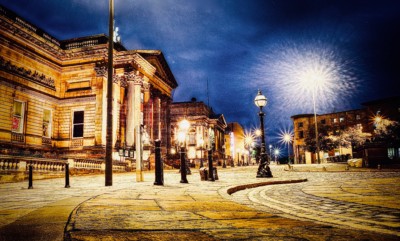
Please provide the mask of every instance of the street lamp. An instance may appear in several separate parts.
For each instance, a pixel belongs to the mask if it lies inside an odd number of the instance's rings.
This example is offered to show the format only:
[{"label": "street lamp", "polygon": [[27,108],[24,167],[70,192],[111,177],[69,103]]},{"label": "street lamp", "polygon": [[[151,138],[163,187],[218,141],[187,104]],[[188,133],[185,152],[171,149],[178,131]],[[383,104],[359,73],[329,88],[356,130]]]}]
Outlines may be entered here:
[{"label": "street lamp", "polygon": [[252,146],[254,143],[255,136],[250,132],[246,133],[245,132],[244,139],[245,147],[247,147],[247,152],[248,156],[247,165],[249,165],[250,155],[250,150]]},{"label": "street lamp", "polygon": [[177,137],[180,147],[180,167],[181,179],[180,183],[188,183],[187,177],[186,162],[186,136],[190,126],[189,120],[184,119],[178,123],[178,133]]},{"label": "street lamp", "polygon": [[263,113],[262,109],[267,103],[267,98],[263,95],[262,94],[260,90],[259,89],[257,96],[256,96],[254,101],[256,106],[260,108],[259,115],[260,119],[261,135],[261,159],[257,173],[257,178],[268,178],[272,177],[272,173],[271,172],[266,154],[265,138],[264,127],[264,121],[263,119],[265,114]]},{"label": "street lamp", "polygon": [[285,144],[287,144],[288,152],[288,163],[290,166],[290,143],[291,143],[293,138],[293,134],[292,132],[284,131],[283,132],[282,131],[280,135],[281,139],[281,142]]},{"label": "street lamp", "polygon": [[203,158],[203,151],[204,141],[205,140],[201,139],[200,138],[199,143],[201,151],[200,167],[200,168],[204,167]]},{"label": "street lamp", "polygon": [[278,155],[279,157],[280,151],[277,147],[274,151],[275,163],[278,164],[277,159]]}]

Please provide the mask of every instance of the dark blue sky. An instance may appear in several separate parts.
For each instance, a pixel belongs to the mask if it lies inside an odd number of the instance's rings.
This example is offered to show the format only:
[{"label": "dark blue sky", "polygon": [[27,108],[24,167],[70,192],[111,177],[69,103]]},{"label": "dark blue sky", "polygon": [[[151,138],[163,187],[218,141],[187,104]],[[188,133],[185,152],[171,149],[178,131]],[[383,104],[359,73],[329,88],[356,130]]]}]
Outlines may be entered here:
[{"label": "dark blue sky", "polygon": [[[391,96],[399,95],[400,49],[400,0],[379,0],[375,1],[361,0],[275,0],[115,0],[115,16],[123,44],[129,49],[157,49],[162,50],[179,84],[174,93],[174,101],[187,101],[194,97],[207,103],[207,80],[209,84],[209,103],[217,113],[223,113],[228,122],[239,122],[246,127],[258,126],[257,108],[252,103],[259,87],[270,101],[265,109],[267,134],[270,138],[277,136],[279,129],[289,128],[291,115],[313,112],[311,93],[298,84],[303,78],[319,76],[328,80],[324,88],[316,91],[317,114],[359,108],[362,102]],[[108,0],[78,0],[0,0],[0,3],[60,40],[108,32]]]}]

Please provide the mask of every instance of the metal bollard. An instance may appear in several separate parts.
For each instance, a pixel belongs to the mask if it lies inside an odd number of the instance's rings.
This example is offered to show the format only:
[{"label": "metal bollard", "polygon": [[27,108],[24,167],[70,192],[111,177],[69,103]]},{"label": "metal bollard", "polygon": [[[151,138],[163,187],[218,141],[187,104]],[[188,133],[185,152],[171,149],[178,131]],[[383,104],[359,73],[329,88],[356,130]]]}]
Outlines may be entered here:
[{"label": "metal bollard", "polygon": [[181,178],[180,183],[188,183],[187,176],[186,159],[185,154],[186,156],[186,151],[184,146],[183,145],[180,149],[180,166]]},{"label": "metal bollard", "polygon": [[154,185],[163,185],[163,164],[161,158],[161,142],[160,140],[156,140],[155,143],[155,180]]},{"label": "metal bollard", "polygon": [[65,166],[65,188],[70,188],[69,181],[69,163],[66,163]]},{"label": "metal bollard", "polygon": [[28,189],[33,189],[33,167],[31,163],[29,166],[29,184]]},{"label": "metal bollard", "polygon": [[209,149],[208,152],[208,163],[209,165],[208,170],[209,168],[208,175],[209,173],[208,181],[215,181],[214,174],[213,164],[212,151],[213,153],[212,149]]}]

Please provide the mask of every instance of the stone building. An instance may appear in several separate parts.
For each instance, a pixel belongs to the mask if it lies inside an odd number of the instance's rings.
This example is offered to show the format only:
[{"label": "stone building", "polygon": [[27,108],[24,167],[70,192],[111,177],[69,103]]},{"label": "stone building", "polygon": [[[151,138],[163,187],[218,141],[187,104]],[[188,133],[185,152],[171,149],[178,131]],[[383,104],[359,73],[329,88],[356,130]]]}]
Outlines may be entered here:
[{"label": "stone building", "polygon": [[[400,121],[400,97],[393,97],[384,99],[376,100],[363,103],[364,108],[360,109],[338,112],[317,115],[317,125],[323,125],[328,126],[333,130],[332,134],[338,134],[349,127],[355,127],[362,130],[365,133],[370,133],[373,139],[375,127],[375,118],[379,116],[386,119],[396,121]],[[315,128],[314,114],[299,114],[291,117],[293,121],[294,133],[293,147],[295,159],[295,163],[316,163],[317,161],[316,154],[305,151],[305,139],[307,136],[310,128],[316,129]],[[348,154],[352,156],[353,152],[352,148],[339,147],[326,153],[320,151],[320,158],[325,159],[328,157]],[[394,150],[395,154],[393,155],[398,157],[400,150]]]},{"label": "stone building", "polygon": [[[103,34],[67,40],[59,40],[0,5],[0,102],[0,154],[27,155],[57,158],[88,158],[93,159],[104,158],[106,137],[106,120],[107,68],[108,37]],[[113,108],[113,160],[134,160],[134,150],[140,146],[144,148],[143,159],[149,159],[151,142],[156,139],[162,139],[162,150],[165,154],[170,135],[169,108],[172,101],[172,91],[177,87],[177,83],[161,51],[155,50],[128,50],[119,42],[114,43]],[[143,144],[137,145],[138,140],[142,140]],[[119,150],[123,150],[122,155],[119,155]]]},{"label": "stone building", "polygon": [[245,134],[243,127],[238,123],[236,122],[231,122],[233,123],[228,123],[225,134],[226,144],[226,153],[229,158],[230,162],[228,163],[231,165],[239,166],[246,162],[247,164],[247,159],[246,161],[244,160],[249,156],[243,153],[246,151],[244,138]]},{"label": "stone building", "polygon": [[[225,146],[224,133],[227,125],[224,116],[221,114],[215,114],[211,108],[202,102],[193,98],[192,101],[184,102],[175,102],[170,105],[171,129],[170,147],[175,151],[180,143],[177,142],[178,124],[181,120],[185,119],[190,122],[190,127],[187,133],[187,139],[186,143],[187,157],[192,164],[199,165],[202,159],[207,161],[207,151],[215,143],[215,148],[213,151],[213,160],[220,164],[224,163],[225,157]],[[173,155],[168,155],[172,158],[173,158]]]}]

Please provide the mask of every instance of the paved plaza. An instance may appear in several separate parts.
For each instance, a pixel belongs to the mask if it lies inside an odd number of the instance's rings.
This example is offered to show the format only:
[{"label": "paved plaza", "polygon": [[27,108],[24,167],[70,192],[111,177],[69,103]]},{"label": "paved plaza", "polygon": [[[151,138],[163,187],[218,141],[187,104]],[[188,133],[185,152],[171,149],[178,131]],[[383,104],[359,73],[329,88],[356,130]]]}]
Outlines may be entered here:
[{"label": "paved plaza", "polygon": [[346,166],[338,164],[326,164],[324,165],[295,165],[292,171],[284,170],[287,165],[271,165],[274,178],[255,178],[257,166],[228,168],[218,168],[219,181],[200,181],[199,173],[192,168],[192,175],[188,176],[189,184],[180,184],[180,175],[177,170],[169,170],[164,172],[164,186],[154,186],[154,172],[145,172],[145,182],[135,183],[135,173],[113,174],[113,186],[106,188],[104,175],[82,176],[72,176],[70,182],[71,188],[64,188],[64,179],[33,181],[33,189],[28,189],[28,182],[0,184],[0,240],[400,240],[400,172],[395,170],[351,169],[346,172]]}]

